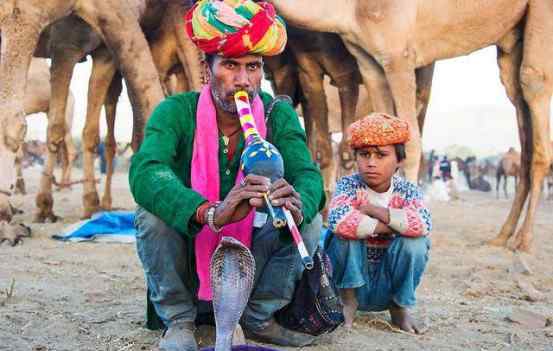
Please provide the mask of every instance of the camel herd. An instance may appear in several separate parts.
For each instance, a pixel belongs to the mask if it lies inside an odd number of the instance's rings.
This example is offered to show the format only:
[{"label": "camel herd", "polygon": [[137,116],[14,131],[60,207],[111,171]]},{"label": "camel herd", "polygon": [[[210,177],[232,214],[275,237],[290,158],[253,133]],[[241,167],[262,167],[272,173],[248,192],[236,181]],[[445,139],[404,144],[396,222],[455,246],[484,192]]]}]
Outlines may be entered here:
[{"label": "camel herd", "polygon": [[[549,60],[553,35],[553,3],[540,0],[480,0],[461,2],[454,0],[435,2],[419,0],[269,0],[289,24],[289,43],[284,54],[266,60],[266,67],[276,93],[290,95],[296,104],[301,104],[310,147],[329,184],[336,171],[328,122],[328,107],[324,82],[326,76],[338,90],[342,126],[347,125],[357,117],[360,83],[368,94],[361,110],[392,113],[408,120],[412,127],[405,173],[410,180],[415,180],[419,171],[422,148],[421,137],[430,94],[435,61],[458,56],[492,45],[497,48],[501,80],[515,108],[521,145],[520,170],[512,208],[497,237],[489,243],[526,251],[531,247],[533,223],[543,183],[553,158],[553,149],[550,144],[549,108],[553,87],[553,62]],[[99,119],[101,108],[105,107],[109,130],[106,144],[108,171],[113,169],[115,105],[121,92],[121,78],[125,79],[133,109],[133,150],[137,149],[142,138],[145,121],[165,94],[200,88],[202,75],[201,56],[183,32],[183,15],[192,0],[2,0],[0,4],[1,55],[0,62],[0,168],[4,170],[0,177],[0,222],[9,223],[13,215],[10,199],[17,180],[14,165],[25,136],[27,114],[32,113],[25,97],[34,89],[32,64],[33,56],[51,58],[49,85],[49,104],[39,107],[48,111],[48,156],[37,200],[36,221],[55,220],[52,193],[52,173],[57,153],[62,151],[70,161],[73,150],[66,137],[70,124],[72,104],[69,85],[74,66],[88,55],[92,57],[93,67],[90,79],[86,123],[82,134],[84,175],[83,194],[83,215],[87,217],[100,209],[112,207],[109,180],[102,201],[98,198],[93,167],[94,154],[99,141]],[[352,167],[352,157],[343,143],[338,146],[339,168],[346,171]],[[526,214],[518,230],[517,226],[526,202]]]}]

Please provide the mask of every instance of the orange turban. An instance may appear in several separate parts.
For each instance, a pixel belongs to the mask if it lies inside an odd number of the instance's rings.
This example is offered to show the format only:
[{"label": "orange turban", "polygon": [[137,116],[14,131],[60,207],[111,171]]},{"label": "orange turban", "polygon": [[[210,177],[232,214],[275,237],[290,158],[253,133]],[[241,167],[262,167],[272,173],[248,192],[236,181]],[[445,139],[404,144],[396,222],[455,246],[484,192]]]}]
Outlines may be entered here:
[{"label": "orange turban", "polygon": [[409,126],[408,122],[400,118],[382,113],[373,113],[353,123],[348,130],[348,142],[351,148],[355,149],[370,146],[380,146],[405,143],[409,140]]},{"label": "orange turban", "polygon": [[273,6],[266,2],[255,3],[251,0],[200,0],[189,10],[185,16],[186,32],[191,39],[205,54],[216,54],[226,57],[238,57],[250,54],[256,54],[264,56],[277,55],[283,51],[287,40],[287,35],[284,21],[277,15]]}]

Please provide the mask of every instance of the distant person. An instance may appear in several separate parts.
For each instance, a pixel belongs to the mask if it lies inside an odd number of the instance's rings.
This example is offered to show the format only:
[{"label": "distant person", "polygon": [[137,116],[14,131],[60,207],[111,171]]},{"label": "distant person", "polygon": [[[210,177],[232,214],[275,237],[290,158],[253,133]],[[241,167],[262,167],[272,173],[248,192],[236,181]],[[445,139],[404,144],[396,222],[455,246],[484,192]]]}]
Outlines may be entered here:
[{"label": "distant person", "polygon": [[105,144],[104,142],[100,142],[98,145],[97,150],[100,160],[100,170],[101,174],[105,175],[107,172],[107,162],[105,154]]},{"label": "distant person", "polygon": [[329,238],[326,243],[326,250],[331,260],[334,272],[333,277],[343,299],[345,322],[346,327],[351,327],[357,309],[364,311],[379,311],[388,310],[393,324],[405,332],[420,333],[423,328],[410,316],[409,309],[415,305],[415,293],[427,264],[430,241],[428,237],[432,227],[430,210],[423,204],[423,194],[420,187],[395,174],[405,158],[405,144],[409,137],[408,123],[401,119],[384,114],[372,114],[352,124],[349,143],[354,152],[358,173],[343,177],[338,181],[335,193],[329,207]]},{"label": "distant person", "polygon": [[430,184],[432,182],[433,172],[434,163],[436,158],[434,149],[432,149],[430,153],[428,158],[427,173],[427,180]]},{"label": "distant person", "polygon": [[439,166],[442,178],[445,182],[451,179],[451,163],[448,159],[447,155],[446,156],[445,154],[440,162]]}]

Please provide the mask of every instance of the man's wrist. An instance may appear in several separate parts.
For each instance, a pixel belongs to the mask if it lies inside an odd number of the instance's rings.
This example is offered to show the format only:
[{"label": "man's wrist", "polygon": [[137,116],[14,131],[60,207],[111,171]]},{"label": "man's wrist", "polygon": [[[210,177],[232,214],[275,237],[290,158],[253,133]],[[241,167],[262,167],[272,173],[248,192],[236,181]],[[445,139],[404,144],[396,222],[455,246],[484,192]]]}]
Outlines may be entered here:
[{"label": "man's wrist", "polygon": [[196,209],[195,218],[195,222],[201,225],[205,225],[207,223],[206,220],[207,220],[206,213],[209,208],[211,204],[211,203],[207,201],[205,201]]},{"label": "man's wrist", "polygon": [[210,229],[211,230],[216,233],[220,232],[222,230],[222,226],[218,227],[215,223],[215,215],[217,208],[220,204],[222,202],[214,202],[216,203],[211,203],[209,207],[206,212],[206,223]]}]

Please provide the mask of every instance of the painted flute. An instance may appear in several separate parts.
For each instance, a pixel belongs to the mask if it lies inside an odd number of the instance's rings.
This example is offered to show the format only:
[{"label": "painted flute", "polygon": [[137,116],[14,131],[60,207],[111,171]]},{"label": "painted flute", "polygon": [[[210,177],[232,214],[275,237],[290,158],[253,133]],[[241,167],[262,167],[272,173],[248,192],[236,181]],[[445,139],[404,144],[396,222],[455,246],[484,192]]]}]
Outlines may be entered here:
[{"label": "painted flute", "polygon": [[[281,155],[274,145],[262,138],[257,128],[253,115],[247,92],[243,91],[237,91],[234,96],[241,125],[245,140],[245,147],[241,157],[241,168],[244,175],[253,174],[260,175],[268,178],[273,182],[284,177],[284,169],[283,160]],[[272,219],[274,228],[281,228],[287,225],[304,264],[307,269],[313,268],[313,260],[309,255],[298,228],[289,210],[283,206],[272,206],[266,193],[264,198],[266,206]]]}]

